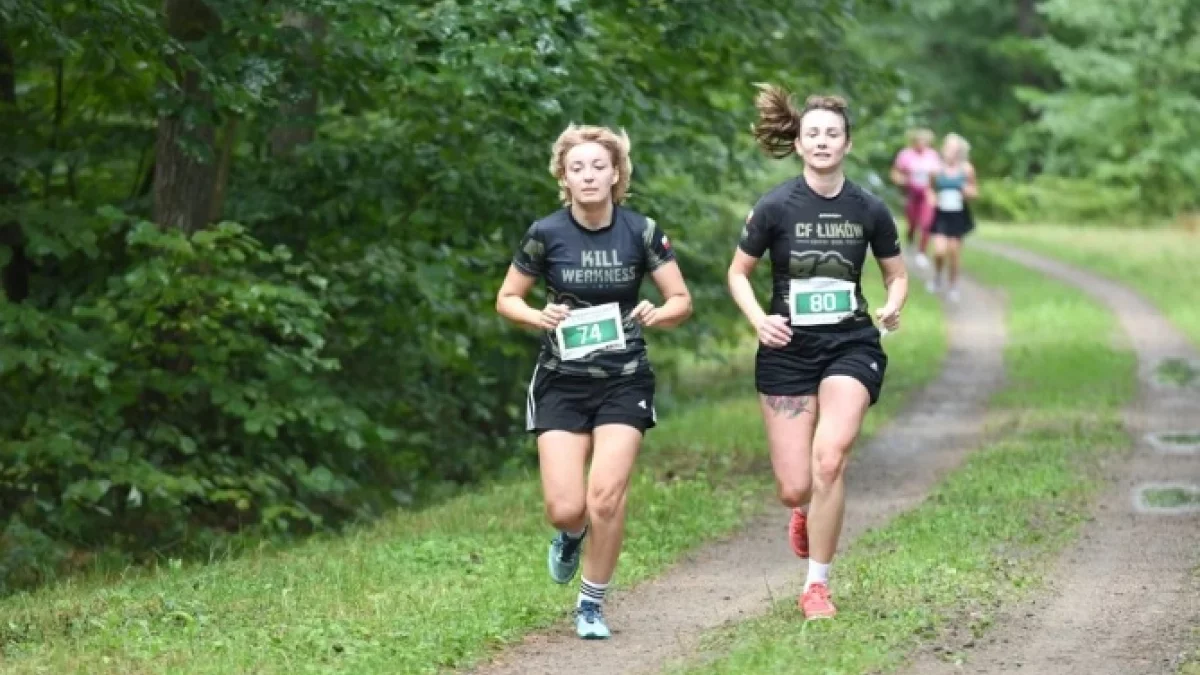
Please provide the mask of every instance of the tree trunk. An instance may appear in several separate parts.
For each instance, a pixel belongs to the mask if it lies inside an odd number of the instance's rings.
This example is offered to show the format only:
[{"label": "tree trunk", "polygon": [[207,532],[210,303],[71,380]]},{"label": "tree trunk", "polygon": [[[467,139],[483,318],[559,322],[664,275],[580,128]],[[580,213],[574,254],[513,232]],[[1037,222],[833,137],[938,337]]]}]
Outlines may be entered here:
[{"label": "tree trunk", "polygon": [[[1029,40],[1034,40],[1044,35],[1044,28],[1037,12],[1036,0],[1017,0],[1017,31],[1018,35]],[[1023,86],[1044,88],[1049,85],[1040,68],[1032,66],[1026,59],[1021,69],[1020,81]]]},{"label": "tree trunk", "polygon": [[209,217],[210,222],[219,221],[222,217],[232,161],[233,152],[236,142],[239,119],[235,116],[230,116],[224,128],[220,142],[219,154],[214,181],[214,188]]},{"label": "tree trunk", "polygon": [[[23,302],[29,295],[31,266],[25,251],[25,239],[23,230],[19,222],[0,223],[0,246],[7,246],[11,252],[11,256],[3,271],[3,287],[5,295],[10,302]],[[0,120],[15,121],[16,96],[15,91],[15,60],[10,46],[4,35],[0,33],[0,114]],[[17,196],[19,187],[13,176],[8,173],[12,167],[0,166],[0,202],[13,202]]]},{"label": "tree trunk", "polygon": [[[193,114],[183,115],[178,109],[159,116],[155,157],[154,218],[161,225],[179,228],[190,234],[207,226],[212,210],[216,179],[215,137],[211,94],[202,90],[199,74],[184,67],[173,58],[169,63],[176,77],[176,88],[182,98],[179,108],[192,108]],[[220,18],[201,0],[163,0],[168,34],[186,45],[201,41],[219,30]]]},{"label": "tree trunk", "polygon": [[[1028,40],[1034,40],[1044,35],[1044,27],[1037,11],[1037,0],[1017,0],[1017,34]],[[1052,81],[1044,71],[1045,65],[1034,66],[1025,58],[1020,69],[1019,79],[1020,85],[1046,90],[1052,86]],[[1032,176],[1040,175],[1043,170],[1041,159],[1035,155],[1029,161],[1026,167],[1027,172]],[[1022,116],[1025,123],[1035,122],[1039,116],[1037,112],[1028,107],[1024,107]]]},{"label": "tree trunk", "polygon": [[1041,36],[1042,32],[1042,28],[1040,20],[1037,13],[1036,0],[1017,0],[1017,22],[1018,34],[1023,37],[1032,38]]},{"label": "tree trunk", "polygon": [[[315,120],[318,104],[317,93],[308,87],[307,92],[295,102],[280,104],[281,124],[271,133],[271,155],[277,157],[289,156],[298,146],[311,142],[315,136]],[[293,11],[286,11],[282,23],[284,27],[296,28],[304,32],[308,39],[308,46],[304,51],[304,60],[311,65],[315,64],[315,56],[311,47],[312,43],[322,40],[325,36],[326,26],[324,18]]]}]

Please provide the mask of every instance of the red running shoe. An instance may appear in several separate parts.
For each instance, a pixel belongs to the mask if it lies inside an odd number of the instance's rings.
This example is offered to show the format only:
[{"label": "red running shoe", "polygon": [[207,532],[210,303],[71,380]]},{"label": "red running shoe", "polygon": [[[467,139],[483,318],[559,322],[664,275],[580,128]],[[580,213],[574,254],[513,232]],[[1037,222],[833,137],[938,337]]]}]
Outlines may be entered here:
[{"label": "red running shoe", "polygon": [[807,529],[807,518],[806,513],[797,508],[792,510],[791,516],[788,529],[790,545],[794,553],[801,558],[806,560],[809,556],[809,541]]},{"label": "red running shoe", "polygon": [[799,599],[799,605],[805,616],[806,620],[825,619],[832,619],[838,611],[831,601],[829,589],[826,583],[813,582]]}]

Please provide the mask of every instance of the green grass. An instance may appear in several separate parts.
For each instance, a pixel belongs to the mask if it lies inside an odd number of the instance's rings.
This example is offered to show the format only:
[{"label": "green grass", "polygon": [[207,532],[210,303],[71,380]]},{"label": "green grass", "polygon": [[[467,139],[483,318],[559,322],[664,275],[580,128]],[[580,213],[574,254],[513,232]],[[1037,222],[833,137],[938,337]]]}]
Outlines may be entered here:
[{"label": "green grass", "polygon": [[833,565],[833,590],[840,612],[836,621],[805,624],[792,598],[780,600],[767,616],[707,635],[705,653],[714,657],[680,665],[679,670],[695,673],[782,673],[787,672],[836,673],[878,672],[899,666],[920,640],[946,639],[952,652],[955,640],[967,641],[988,627],[999,605],[1037,586],[1043,562],[1069,542],[1101,483],[1095,470],[1103,456],[1129,448],[1119,412],[1135,391],[1135,359],[1131,353],[1113,348],[1114,318],[1078,293],[1001,259],[968,253],[967,265],[984,282],[1007,289],[1010,344],[1006,349],[1007,387],[993,399],[991,440],[939,486],[922,505],[857,540]]},{"label": "green grass", "polygon": [[1200,378],[1200,374],[1189,361],[1177,358],[1169,358],[1160,363],[1155,370],[1155,375],[1159,382],[1180,387],[1190,386]]},{"label": "green grass", "polygon": [[[1178,675],[1200,675],[1200,626],[1194,626],[1191,631],[1191,643],[1196,646],[1189,650],[1178,670]],[[1200,579],[1200,566],[1193,571],[1193,575]]]},{"label": "green grass", "polygon": [[[1182,662],[1179,667],[1177,675],[1200,675],[1200,625],[1196,625],[1191,628],[1189,641],[1191,646],[1185,655]],[[1200,564],[1192,569],[1192,575],[1197,582],[1200,582]]]},{"label": "green grass", "polygon": [[[487,487],[423,511],[400,514],[348,536],[316,540],[288,550],[265,551],[206,566],[179,565],[156,572],[130,570],[127,578],[78,579],[0,601],[0,659],[6,673],[219,673],[242,672],[271,673],[421,673],[469,663],[532,630],[565,620],[577,590],[548,582],[543,561],[551,531],[543,520],[539,483],[533,475]],[[767,503],[771,482],[751,375],[744,364],[701,371],[718,388],[721,375],[737,376],[736,397],[681,405],[650,434],[631,488],[627,542],[615,581],[620,590],[661,572],[690,548],[732,531]],[[899,409],[915,389],[935,376],[945,349],[944,325],[934,303],[918,292],[907,310],[905,330],[884,342],[893,363],[882,400],[867,419],[867,436]],[[873,305],[880,301],[876,271],[867,280]],[[695,379],[677,391],[695,390]]]},{"label": "green grass", "polygon": [[1190,445],[1200,443],[1200,432],[1195,433],[1165,433],[1158,436],[1159,440],[1164,443],[1178,445]]},{"label": "green grass", "polygon": [[1200,233],[1171,228],[1146,228],[1134,227],[1123,229],[1097,227],[993,224],[987,223],[980,230],[980,235],[989,240],[1008,242],[1084,267],[1137,289],[1185,333],[1200,348],[1200,266],[1195,265],[1195,253],[1200,250]]},{"label": "green grass", "polygon": [[1144,503],[1149,507],[1168,508],[1196,505],[1200,504],[1200,489],[1187,489],[1176,487],[1169,488],[1146,488],[1142,494]]}]

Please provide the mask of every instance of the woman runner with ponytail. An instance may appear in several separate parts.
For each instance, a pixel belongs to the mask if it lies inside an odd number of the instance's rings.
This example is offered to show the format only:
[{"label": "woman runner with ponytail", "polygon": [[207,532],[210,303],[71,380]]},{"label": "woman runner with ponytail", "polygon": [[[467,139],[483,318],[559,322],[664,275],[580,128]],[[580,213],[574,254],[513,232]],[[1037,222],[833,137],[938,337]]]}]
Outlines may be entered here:
[{"label": "woman runner with ponytail", "polygon": [[[809,559],[807,581],[798,602],[807,619],[830,618],[836,614],[828,586],[829,570],[838,542],[844,510],[843,470],[868,408],[879,399],[887,364],[878,329],[873,323],[859,282],[869,248],[882,271],[888,301],[874,313],[888,331],[896,331],[907,294],[907,277],[894,220],[883,202],[843,174],[843,159],[851,147],[851,127],[845,100],[835,96],[811,96],[799,110],[783,88],[762,84],[755,103],[760,114],[753,133],[763,151],[780,160],[794,152],[802,159],[803,173],[773,188],[751,209],[728,272],[728,284],[733,299],[756,330],[759,341],[755,377],[779,497],[792,511],[788,534],[797,556]],[[748,280],[760,258],[770,252],[773,290],[767,311],[763,311]]]}]

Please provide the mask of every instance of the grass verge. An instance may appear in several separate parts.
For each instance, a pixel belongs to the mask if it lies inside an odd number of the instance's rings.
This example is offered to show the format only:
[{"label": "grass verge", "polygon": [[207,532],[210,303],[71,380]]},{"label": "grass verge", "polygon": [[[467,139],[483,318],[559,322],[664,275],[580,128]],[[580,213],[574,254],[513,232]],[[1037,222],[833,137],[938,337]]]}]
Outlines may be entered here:
[{"label": "grass verge", "polygon": [[[1184,657],[1183,662],[1179,665],[1177,675],[1200,675],[1200,625],[1192,626],[1191,633],[1191,643],[1193,646]],[[1200,564],[1192,569],[1192,577],[1198,582],[1200,582]]]},{"label": "grass verge", "polygon": [[1169,358],[1160,363],[1155,370],[1155,375],[1160,383],[1183,387],[1191,386],[1200,380],[1200,371],[1189,361],[1177,358]]},{"label": "grass verge", "polygon": [[[535,475],[485,487],[421,512],[402,513],[347,536],[316,540],[289,550],[264,552],[206,566],[182,565],[152,573],[130,571],[129,577],[75,580],[0,601],[0,657],[6,673],[239,673],[424,673],[471,663],[495,647],[564,618],[574,601],[575,587],[558,587],[547,580],[543,559],[551,532],[542,519],[540,487]],[[725,365],[705,374],[720,388],[718,373],[741,378],[721,401],[700,397],[694,404],[680,405],[650,433],[631,489],[628,534],[616,581],[620,589],[660,573],[688,549],[732,531],[764,506],[769,474],[750,372]],[[894,363],[883,399],[868,418],[867,435],[898,410],[911,393],[935,375],[945,350],[944,325],[934,302],[917,292],[906,314],[906,330],[884,343]],[[874,306],[882,300],[875,270],[863,281]]]},{"label": "grass verge", "polygon": [[1009,383],[992,401],[991,440],[937,488],[922,505],[858,539],[835,564],[833,590],[841,612],[836,621],[805,624],[792,598],[781,600],[767,616],[706,637],[705,653],[721,656],[675,668],[690,673],[794,672],[797,663],[813,674],[877,672],[899,666],[919,640],[959,634],[968,637],[989,625],[998,606],[1038,583],[1040,564],[1069,542],[1100,484],[1094,471],[1104,456],[1128,447],[1119,412],[1135,392],[1135,357],[1127,351],[1115,351],[1111,337],[1116,319],[1079,293],[1006,261],[971,253],[966,264],[985,283],[1006,288],[1009,298],[1008,322],[1010,342],[1005,352]]},{"label": "grass verge", "polygon": [[1121,229],[1101,227],[989,224],[979,229],[985,239],[1010,243],[1072,263],[1135,288],[1154,304],[1200,348],[1200,266],[1195,265],[1195,251],[1200,250],[1200,234],[1173,228],[1139,228]]},{"label": "grass verge", "polygon": [[1149,488],[1144,490],[1143,497],[1144,502],[1147,506],[1159,508],[1171,508],[1200,505],[1200,489],[1179,487],[1169,488]]}]

